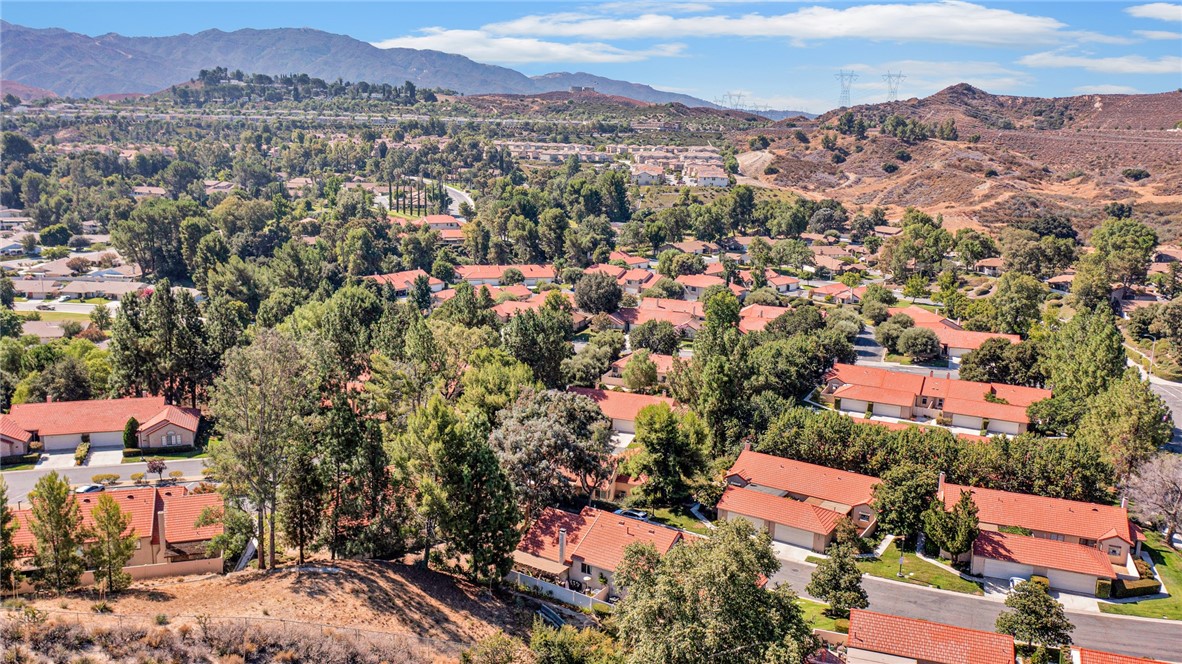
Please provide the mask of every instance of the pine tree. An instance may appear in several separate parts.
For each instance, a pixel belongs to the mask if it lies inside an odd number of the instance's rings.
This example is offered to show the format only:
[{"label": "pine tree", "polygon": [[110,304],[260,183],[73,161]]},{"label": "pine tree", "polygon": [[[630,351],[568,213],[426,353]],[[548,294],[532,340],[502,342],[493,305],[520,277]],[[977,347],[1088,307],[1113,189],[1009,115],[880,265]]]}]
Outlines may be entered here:
[{"label": "pine tree", "polygon": [[94,541],[87,546],[86,553],[88,564],[94,571],[96,586],[111,592],[122,590],[131,584],[131,576],[122,569],[134,554],[139,536],[131,526],[131,515],[123,511],[115,499],[107,494],[101,494],[92,512],[94,524],[93,529]]},{"label": "pine tree", "polygon": [[29,527],[36,541],[34,562],[42,570],[37,582],[39,587],[50,589],[59,594],[77,586],[85,567],[81,550],[86,535],[79,506],[66,479],[55,472],[51,472],[38,480],[30,496],[32,506]]},{"label": "pine tree", "polygon": [[977,513],[977,508],[970,492],[963,490],[952,511],[946,511],[943,500],[937,498],[933,499],[930,508],[923,514],[924,532],[941,550],[949,553],[953,560],[970,549],[979,532]]},{"label": "pine tree", "polygon": [[289,458],[287,472],[280,490],[279,516],[283,534],[288,543],[298,548],[297,564],[303,565],[305,561],[305,549],[312,549],[319,533],[324,512],[324,484],[322,472],[314,457],[312,449],[306,444],[295,445]]},{"label": "pine tree", "polygon": [[6,482],[0,476],[0,589],[14,589],[17,580],[15,564],[17,557],[17,552],[15,544],[15,533],[20,526],[8,504]]},{"label": "pine tree", "polygon": [[868,598],[861,584],[861,573],[856,564],[855,551],[850,547],[843,545],[833,545],[827,550],[828,558],[822,560],[815,569],[806,588],[806,592],[830,605],[828,612],[833,616],[848,617],[851,608],[866,608],[869,604]]}]

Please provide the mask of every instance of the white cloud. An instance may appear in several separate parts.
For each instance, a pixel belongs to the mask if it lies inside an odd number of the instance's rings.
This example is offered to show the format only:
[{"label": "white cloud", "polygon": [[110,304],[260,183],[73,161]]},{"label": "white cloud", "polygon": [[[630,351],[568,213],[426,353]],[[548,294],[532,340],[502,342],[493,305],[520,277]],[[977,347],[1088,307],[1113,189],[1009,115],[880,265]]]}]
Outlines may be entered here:
[{"label": "white cloud", "polygon": [[1093,85],[1081,86],[1074,88],[1074,91],[1081,94],[1136,94],[1140,92],[1138,89],[1130,86],[1111,84],[1102,84],[1100,85]]},{"label": "white cloud", "polygon": [[484,30],[501,35],[533,35],[555,37],[604,39],[707,37],[758,37],[785,38],[800,43],[838,38],[852,38],[900,42],[913,41],[985,45],[1021,45],[1058,42],[1068,39],[1087,41],[1113,41],[1125,39],[1068,30],[1066,25],[1053,18],[1019,13],[1006,9],[986,7],[961,0],[943,0],[938,2],[907,4],[875,4],[838,8],[823,6],[804,7],[792,12],[776,15],[763,14],[674,16],[667,13],[647,13],[630,17],[606,16],[583,12],[571,12],[528,16],[484,26]]},{"label": "white cloud", "polygon": [[1173,21],[1182,22],[1182,4],[1169,3],[1163,2],[1157,2],[1148,4],[1132,6],[1125,9],[1125,12],[1135,17],[1154,19],[1165,21]]},{"label": "white cloud", "polygon": [[646,49],[629,50],[601,42],[580,42],[562,43],[527,37],[494,36],[482,30],[452,30],[436,27],[422,29],[419,35],[388,39],[372,44],[380,48],[409,48],[434,50],[460,54],[481,62],[512,64],[540,62],[555,63],[620,63],[641,61],[654,57],[668,57],[680,55],[685,45],[673,43],[658,44]]},{"label": "white cloud", "polygon": [[982,61],[940,61],[900,60],[873,64],[859,63],[845,65],[840,68],[863,73],[863,78],[854,84],[855,103],[867,103],[885,101],[887,97],[887,86],[882,77],[883,71],[902,72],[905,76],[899,87],[899,95],[901,99],[927,96],[957,83],[966,83],[992,93],[1017,93],[1035,84],[1036,80],[1030,73],[1006,67],[996,62]]},{"label": "white cloud", "polygon": [[1142,38],[1152,40],[1182,40],[1182,32],[1167,31],[1161,30],[1135,30],[1134,33]]},{"label": "white cloud", "polygon": [[1071,55],[1055,52],[1039,52],[1022,57],[1017,61],[1022,65],[1038,68],[1078,68],[1093,72],[1117,74],[1175,74],[1182,71],[1182,56],[1163,56],[1155,60],[1139,55],[1129,55],[1110,57],[1094,57]]}]

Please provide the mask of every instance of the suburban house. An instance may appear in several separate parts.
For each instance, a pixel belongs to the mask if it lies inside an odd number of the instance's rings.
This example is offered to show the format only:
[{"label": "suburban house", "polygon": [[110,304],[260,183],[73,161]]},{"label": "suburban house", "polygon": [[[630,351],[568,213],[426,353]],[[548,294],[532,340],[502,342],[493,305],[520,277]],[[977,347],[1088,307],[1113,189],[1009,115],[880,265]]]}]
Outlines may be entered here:
[{"label": "suburban house", "polygon": [[589,266],[583,270],[584,274],[602,273],[607,275],[614,279],[619,280],[628,272],[628,269],[617,265],[608,263],[604,264],[596,264]]},{"label": "suburban house", "polygon": [[1075,271],[1069,271],[1050,278],[1045,281],[1049,287],[1056,292],[1065,293],[1069,293],[1071,289],[1075,276]]},{"label": "suburban house", "polygon": [[444,289],[446,285],[443,281],[429,275],[421,269],[417,269],[393,273],[374,275],[364,277],[379,284],[392,286],[398,296],[405,296],[419,277],[427,277],[431,293],[436,293]]},{"label": "suburban house", "polygon": [[755,331],[761,331],[773,320],[790,310],[786,308],[767,305],[749,305],[741,309],[740,313],[739,330],[745,333]]},{"label": "suburban house", "polygon": [[810,260],[811,264],[803,267],[810,272],[824,271],[834,275],[838,275],[857,270],[865,271],[869,268],[865,265],[857,262],[848,262],[843,260],[839,257],[820,254],[822,255],[814,255]]},{"label": "suburban house", "polygon": [[682,533],[677,530],[587,506],[577,514],[547,507],[522,538],[513,556],[516,570],[522,574],[589,594],[598,599],[605,600],[620,593],[614,586],[614,573],[624,556],[625,549],[634,542],[651,544],[662,556],[681,541]]},{"label": "suburban house", "polygon": [[650,267],[650,260],[646,258],[635,256],[619,251],[612,251],[609,255],[609,261],[618,261],[622,262],[630,269],[646,269]]},{"label": "suburban house", "polygon": [[719,166],[690,164],[685,167],[683,172],[685,184],[692,186],[713,187],[728,187],[730,183],[729,177],[725,170]]},{"label": "suburban house", "polygon": [[0,416],[0,452],[3,456],[27,454],[29,442],[40,442],[46,452],[72,451],[84,441],[94,446],[123,446],[123,430],[129,419],[134,418],[139,424],[137,435],[139,448],[172,448],[193,446],[200,421],[200,414],[198,410],[166,404],[164,397],[140,397],[134,398],[18,404],[12,406],[10,413]]},{"label": "suburban house", "polygon": [[523,284],[530,288],[536,287],[541,281],[552,282],[556,279],[557,273],[553,265],[462,265],[455,268],[455,273],[460,280],[466,281],[474,286],[501,286],[501,278],[506,270],[515,269],[521,272],[524,278]]},{"label": "suburban house", "polygon": [[462,223],[452,215],[442,214],[427,215],[421,219],[422,223],[432,230],[437,230],[441,231],[447,229],[454,230],[458,230],[462,228]]},{"label": "suburban house", "polygon": [[810,300],[831,301],[843,304],[857,304],[861,299],[856,289],[836,281],[835,283],[825,285],[804,291]]},{"label": "suburban house", "polygon": [[872,418],[876,416],[916,421],[934,420],[934,424],[956,427],[993,434],[1017,435],[1026,431],[1030,423],[1027,406],[1052,396],[1049,390],[996,383],[983,383],[936,377],[933,371],[927,376],[839,363],[826,375],[826,383],[820,394],[821,401],[832,405],[838,411]]},{"label": "suburban house", "polygon": [[674,250],[686,253],[701,255],[713,254],[719,251],[720,247],[714,243],[695,240],[684,240],[684,241],[668,243],[660,247],[660,253],[669,250]]},{"label": "suburban house", "polygon": [[100,298],[115,300],[128,293],[136,293],[148,287],[146,283],[136,281],[90,280],[77,279],[66,282],[58,289],[59,294],[81,299]]},{"label": "suburban house", "polygon": [[1146,658],[1136,657],[1105,652],[1081,648],[1077,646],[1071,646],[1071,664],[1165,664],[1162,662]]},{"label": "suburban house", "polygon": [[[941,473],[937,496],[950,511],[964,492],[969,492],[977,508],[981,536],[973,546],[972,567],[974,573],[1000,578],[1046,576],[1053,588],[1088,594],[1094,594],[1098,578],[1139,578],[1133,560],[1139,555],[1144,535],[1130,522],[1126,508],[945,483]],[[1029,531],[1029,535],[1004,533],[1001,529]]]},{"label": "suburban house", "polygon": [[633,268],[624,272],[617,280],[623,291],[634,295],[638,295],[651,286],[660,279],[659,275],[646,269],[638,268]]},{"label": "suburban house", "polygon": [[651,164],[633,164],[631,167],[631,182],[640,186],[650,186],[663,184],[665,180],[664,169],[659,166]]},{"label": "suburban house", "polygon": [[[609,371],[602,376],[601,381],[608,386],[621,387],[625,385],[623,374],[627,365],[634,356],[633,353],[624,356],[612,363]],[[656,367],[657,378],[658,384],[664,384],[672,368],[675,357],[669,355],[650,353],[649,358]]]},{"label": "suburban house", "polygon": [[676,407],[675,400],[664,397],[627,392],[577,387],[571,387],[568,391],[588,397],[596,402],[606,417],[612,421],[612,430],[617,433],[630,434],[636,434],[636,419],[639,412],[644,408],[651,405],[666,404],[672,408]]},{"label": "suburban house", "polygon": [[621,308],[613,316],[622,323],[622,328],[626,331],[632,327],[652,320],[668,322],[686,338],[693,338],[704,322],[704,306],[702,302],[659,298],[643,298],[636,308]]},{"label": "suburban house", "polygon": [[45,321],[26,321],[21,324],[22,330],[20,334],[36,336],[41,343],[47,343],[51,341],[65,337],[66,331],[61,322]]},{"label": "suburban house", "polygon": [[863,536],[872,532],[876,524],[876,514],[871,505],[873,487],[880,481],[876,478],[752,451],[748,448],[744,449],[726,475],[727,486],[717,507],[719,519],[746,519],[758,528],[766,529],[775,541],[802,547],[817,552],[823,552],[833,540],[837,524],[844,518],[849,518]]},{"label": "suburban house", "polygon": [[873,232],[874,235],[884,239],[888,239],[902,233],[903,228],[886,225],[879,225],[874,227]]},{"label": "suburban house", "polygon": [[847,664],[1015,664],[1015,644],[1012,636],[857,609],[850,611],[845,660]]},{"label": "suburban house", "polygon": [[1004,262],[1002,258],[998,257],[992,257],[979,260],[974,264],[975,270],[983,275],[993,277],[999,277],[1004,267]]},{"label": "suburban house", "polygon": [[[676,282],[682,285],[685,290],[685,298],[689,301],[699,301],[707,290],[714,286],[725,286],[726,282],[721,277],[705,274],[695,274],[677,276]],[[735,295],[741,299],[746,295],[747,289],[737,284],[731,283],[729,288]]]},{"label": "suburban house", "polygon": [[987,340],[994,338],[1000,338],[1012,343],[1018,343],[1022,340],[1019,335],[964,330],[960,324],[923,308],[913,305],[903,308],[889,308],[890,315],[904,314],[912,318],[916,327],[931,329],[939,340],[941,349],[941,355],[950,358],[959,358],[976,349]]},{"label": "suburban house", "polygon": [[[94,523],[93,511],[101,495],[108,495],[115,499],[124,513],[131,517],[126,535],[134,531],[138,538],[135,551],[124,569],[135,579],[145,579],[192,574],[220,573],[224,564],[221,554],[210,555],[206,547],[212,539],[222,533],[223,527],[220,521],[198,528],[197,521],[206,508],[221,508],[224,499],[217,492],[189,493],[184,486],[111,490],[104,493],[75,495],[73,499],[78,502],[84,527],[92,527]],[[15,533],[14,541],[25,569],[30,569],[35,538],[29,525],[32,509],[12,511],[20,527]],[[85,585],[93,583],[93,575],[87,572],[81,581]]]}]

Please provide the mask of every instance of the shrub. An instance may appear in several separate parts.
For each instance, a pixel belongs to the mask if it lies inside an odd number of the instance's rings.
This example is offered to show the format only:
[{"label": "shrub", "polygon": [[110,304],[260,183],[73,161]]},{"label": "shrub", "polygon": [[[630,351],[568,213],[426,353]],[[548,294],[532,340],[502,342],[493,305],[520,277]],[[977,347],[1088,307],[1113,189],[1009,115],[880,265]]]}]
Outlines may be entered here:
[{"label": "shrub", "polygon": [[1101,599],[1107,599],[1111,596],[1112,582],[1107,579],[1098,579],[1097,581],[1095,595]]},{"label": "shrub", "polygon": [[154,620],[155,624],[163,626],[169,624],[169,617],[165,614],[161,613],[154,616]]},{"label": "shrub", "polygon": [[1156,594],[1161,591],[1161,583],[1152,577],[1147,579],[1131,580],[1118,579],[1112,583],[1112,588],[1111,593],[1113,598],[1126,598],[1137,597]]},{"label": "shrub", "polygon": [[136,484],[141,484],[144,482],[146,475],[142,472],[132,473],[130,477]]},{"label": "shrub", "polygon": [[105,601],[101,601],[96,603],[91,606],[91,610],[95,613],[103,614],[112,612],[111,606]]},{"label": "shrub", "polygon": [[179,470],[174,470],[169,473],[169,477],[174,480],[179,480],[184,477],[184,472]]},{"label": "shrub", "polygon": [[774,175],[779,173],[779,169],[773,165],[769,165],[765,167],[763,173],[766,175]]},{"label": "shrub", "polygon": [[79,444],[75,451],[74,456],[75,465],[80,466],[84,464],[90,452],[90,445],[87,441]]},{"label": "shrub", "polygon": [[990,167],[984,174],[986,178],[997,177],[999,174],[997,170]]},{"label": "shrub", "polygon": [[1032,575],[1030,582],[1038,585],[1042,587],[1045,592],[1049,592],[1050,586],[1048,577],[1037,575]]},{"label": "shrub", "polygon": [[109,473],[94,474],[91,479],[94,484],[112,485],[116,483],[120,478],[119,474]]},{"label": "shrub", "polygon": [[896,172],[899,168],[898,165],[892,162],[887,162],[882,165],[882,170],[888,174]]},{"label": "shrub", "polygon": [[123,443],[125,448],[133,449],[138,447],[138,437],[137,435],[139,424],[135,417],[131,417],[125,424],[123,435]]},{"label": "shrub", "polygon": [[910,161],[912,158],[911,154],[906,150],[900,149],[895,152],[895,159],[904,163]]},{"label": "shrub", "polygon": [[1154,578],[1152,566],[1147,562],[1140,558],[1136,558],[1134,561],[1135,566],[1141,579]]},{"label": "shrub", "polygon": [[1133,181],[1139,181],[1150,177],[1150,173],[1144,169],[1138,168],[1130,168],[1122,170],[1122,176]]}]

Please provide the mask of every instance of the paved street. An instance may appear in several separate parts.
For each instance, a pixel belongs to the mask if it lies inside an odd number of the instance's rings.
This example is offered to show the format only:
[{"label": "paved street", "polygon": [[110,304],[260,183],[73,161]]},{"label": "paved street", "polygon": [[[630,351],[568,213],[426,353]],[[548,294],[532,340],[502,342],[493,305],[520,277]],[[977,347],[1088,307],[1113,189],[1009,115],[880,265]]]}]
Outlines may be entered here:
[{"label": "paved street", "polygon": [[[74,485],[89,484],[93,475],[108,473],[118,474],[124,482],[129,480],[132,473],[146,472],[146,463],[130,463],[116,465],[75,467],[52,469],[65,477]],[[9,502],[27,501],[27,496],[41,476],[49,472],[47,468],[22,471],[4,471],[2,475],[7,485]],[[200,477],[206,459],[167,460],[165,475],[176,470],[184,471],[185,477]]]},{"label": "paved street", "polygon": [[[27,300],[15,302],[13,308],[16,311],[37,311],[37,306],[45,304],[49,304],[54,307],[53,311],[60,313],[68,313],[85,315],[89,315],[91,311],[95,309],[96,305],[85,303],[71,303],[42,300]],[[106,305],[113,313],[118,306],[118,301],[112,301]]]},{"label": "paved street", "polygon": [[[904,584],[864,575],[863,585],[870,599],[870,609],[896,615],[922,619],[993,632],[996,618],[1005,608],[1001,602],[980,597]],[[1069,613],[1068,617],[1075,627],[1072,637],[1077,645],[1112,652],[1175,661],[1182,660],[1182,622],[1156,621],[1101,614]],[[815,566],[807,563],[784,561],[781,570],[771,577],[775,583],[787,583],[801,596]]]}]

